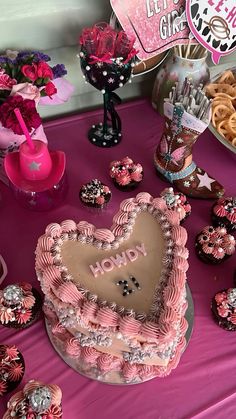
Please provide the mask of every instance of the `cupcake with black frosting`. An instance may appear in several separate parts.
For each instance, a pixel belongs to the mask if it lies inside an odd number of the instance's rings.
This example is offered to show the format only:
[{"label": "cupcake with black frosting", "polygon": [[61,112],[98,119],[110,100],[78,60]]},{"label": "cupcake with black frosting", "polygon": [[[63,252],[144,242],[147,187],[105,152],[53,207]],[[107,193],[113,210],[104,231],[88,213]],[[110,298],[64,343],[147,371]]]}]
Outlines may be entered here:
[{"label": "cupcake with black frosting", "polygon": [[215,294],[215,295],[212,301],[211,308],[214,318],[218,325],[228,331],[236,331],[236,288],[228,288],[230,289],[225,289]]},{"label": "cupcake with black frosting", "polygon": [[18,329],[24,329],[28,327],[37,320],[40,314],[42,305],[42,299],[39,293],[36,289],[32,288],[31,284],[27,283],[22,283],[20,284],[14,284],[6,286],[3,290],[0,290],[0,325],[7,327]]},{"label": "cupcake with black frosting", "polygon": [[92,208],[100,209],[105,208],[106,204],[107,205],[111,198],[111,192],[108,186],[107,186],[97,179],[95,179],[83,185],[82,186],[79,194],[81,202],[85,205]]},{"label": "cupcake with black frosting", "polygon": [[26,384],[22,390],[14,394],[10,399],[7,405],[7,410],[4,415],[2,419],[8,419],[13,417],[21,419],[25,418],[26,419],[62,419],[62,405],[61,407],[62,394],[61,390],[58,385],[52,384],[45,384],[39,381],[31,380]]},{"label": "cupcake with black frosting", "polygon": [[13,345],[0,345],[0,397],[7,393],[15,389],[20,383],[23,377],[25,369],[25,365],[24,360],[22,355],[17,348]]},{"label": "cupcake with black frosting", "polygon": [[212,208],[212,222],[214,226],[222,226],[226,228],[228,232],[236,230],[236,197],[222,197],[216,202]]},{"label": "cupcake with black frosting", "polygon": [[183,193],[179,192],[175,192],[173,188],[171,186],[170,188],[166,188],[162,191],[160,195],[165,201],[168,209],[175,211],[179,214],[180,222],[183,222],[191,213],[191,206],[186,197]]},{"label": "cupcake with black frosting", "polygon": [[219,264],[231,256],[235,251],[235,240],[233,236],[227,233],[226,228],[222,227],[218,227],[214,228],[213,226],[207,226],[197,235],[195,245],[196,251],[198,256],[203,262],[211,264]]},{"label": "cupcake with black frosting", "polygon": [[124,191],[131,191],[138,187],[143,178],[143,169],[141,163],[135,163],[132,159],[127,156],[121,160],[112,161],[110,164],[110,176],[112,179],[114,184],[119,190]]}]

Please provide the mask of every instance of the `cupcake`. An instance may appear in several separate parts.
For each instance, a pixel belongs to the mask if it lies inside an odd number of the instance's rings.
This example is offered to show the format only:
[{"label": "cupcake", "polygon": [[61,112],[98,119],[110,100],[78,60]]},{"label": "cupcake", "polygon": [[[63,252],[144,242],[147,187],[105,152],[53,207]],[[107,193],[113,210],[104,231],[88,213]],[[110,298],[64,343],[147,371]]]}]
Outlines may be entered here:
[{"label": "cupcake", "polygon": [[12,417],[21,419],[26,418],[35,418],[62,419],[62,409],[61,404],[62,394],[60,388],[56,385],[46,385],[41,382],[32,380],[28,382],[25,386],[22,391],[15,393],[10,399],[7,405],[7,410],[4,414],[3,419],[8,419]]},{"label": "cupcake", "polygon": [[168,209],[176,211],[178,213],[180,220],[180,222],[184,221],[191,213],[191,206],[187,200],[186,196],[182,193],[178,192],[174,192],[173,188],[171,186],[170,188],[166,188],[162,191],[160,195],[165,201]]},{"label": "cupcake", "polygon": [[104,208],[107,205],[111,198],[111,192],[108,186],[104,185],[102,182],[97,179],[95,179],[86,184],[85,184],[81,187],[79,195],[80,197],[81,202],[85,205],[89,207],[100,209]]},{"label": "cupcake", "polygon": [[24,329],[30,326],[39,316],[41,310],[42,304],[42,299],[40,295],[37,290],[33,288],[29,283],[24,283],[20,284],[15,284],[9,285],[2,290],[0,290],[0,325],[12,328],[19,329]]},{"label": "cupcake", "polygon": [[215,294],[215,295],[212,301],[211,308],[213,316],[218,325],[226,330],[231,331],[236,331],[236,288],[229,288],[231,289],[226,289]]},{"label": "cupcake", "polygon": [[8,345],[0,345],[0,396],[1,396],[15,389],[20,383],[23,377],[25,369],[25,365],[24,360],[22,355],[17,348],[13,344],[12,346]]},{"label": "cupcake", "polygon": [[235,230],[236,230],[236,197],[222,197],[216,202],[212,208],[212,222],[214,226],[221,226],[226,228],[228,232]]},{"label": "cupcake", "polygon": [[134,163],[133,160],[128,157],[126,157],[119,161],[112,161],[110,165],[110,176],[113,180],[114,185],[121,191],[131,191],[135,189],[139,185],[143,178],[143,169],[140,163]]},{"label": "cupcake", "polygon": [[213,226],[207,226],[197,235],[195,245],[196,250],[197,254],[202,261],[206,263],[213,264],[218,264],[222,262],[231,256],[235,251],[235,240],[233,236],[227,233],[226,228],[222,227],[218,227],[214,228]]}]

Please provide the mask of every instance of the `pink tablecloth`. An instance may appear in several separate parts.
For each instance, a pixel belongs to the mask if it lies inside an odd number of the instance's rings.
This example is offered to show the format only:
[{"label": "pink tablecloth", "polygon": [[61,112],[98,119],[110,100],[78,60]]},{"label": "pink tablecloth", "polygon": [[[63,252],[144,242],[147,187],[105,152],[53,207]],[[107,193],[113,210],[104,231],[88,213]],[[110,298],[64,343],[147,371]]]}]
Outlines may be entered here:
[{"label": "pink tablecloth", "polygon": [[[26,370],[23,383],[32,378],[59,384],[63,391],[63,407],[65,419],[184,419],[188,418],[207,419],[236,418],[236,333],[227,332],[216,326],[211,317],[210,308],[211,298],[216,291],[232,286],[232,278],[236,262],[235,255],[219,266],[207,266],[197,259],[194,250],[194,238],[198,231],[210,222],[211,201],[191,200],[192,214],[185,223],[189,234],[188,245],[190,252],[190,267],[188,273],[188,282],[191,289],[195,305],[195,317],[193,335],[177,369],[168,377],[161,379],[155,379],[140,385],[132,386],[110,386],[84,378],[69,368],[55,352],[48,339],[42,318],[28,330],[17,332],[0,326],[0,342],[17,345],[24,355],[26,363]],[[123,123],[124,136],[120,145],[111,149],[100,149],[90,144],[85,136],[91,124],[101,120],[101,112],[93,112],[44,124],[51,149],[63,149],[67,156],[67,166],[70,188],[66,202],[60,208],[47,213],[31,212],[20,207],[14,200],[10,191],[4,185],[0,185],[2,196],[0,230],[0,250],[7,263],[9,271],[5,284],[20,280],[30,281],[39,289],[34,270],[34,252],[38,238],[50,222],[60,222],[64,219],[72,218],[78,221],[85,219],[98,225],[109,227],[114,213],[118,208],[120,201],[133,194],[114,190],[108,175],[109,161],[128,155],[143,164],[145,175],[144,180],[138,191],[147,191],[155,196],[167,185],[156,177],[153,165],[153,154],[162,129],[163,121],[145,100],[120,106],[120,113]],[[194,159],[225,185],[227,194],[236,194],[235,177],[235,156],[217,141],[210,132],[206,131],[195,146]],[[95,177],[99,178],[113,188],[113,198],[106,212],[95,216],[85,210],[80,203],[78,195],[81,184]],[[0,399],[0,416],[1,418],[9,396]]]}]

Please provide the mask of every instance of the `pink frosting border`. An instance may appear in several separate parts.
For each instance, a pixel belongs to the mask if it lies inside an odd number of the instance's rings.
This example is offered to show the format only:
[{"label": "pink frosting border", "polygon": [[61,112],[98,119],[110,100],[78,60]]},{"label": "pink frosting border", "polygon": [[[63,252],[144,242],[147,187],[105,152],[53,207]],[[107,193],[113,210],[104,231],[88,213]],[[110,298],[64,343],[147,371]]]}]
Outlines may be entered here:
[{"label": "pink frosting border", "polygon": [[[184,317],[187,306],[186,301],[186,292],[185,288],[188,252],[185,246],[187,239],[187,232],[179,223],[174,211],[168,209],[163,198],[153,198],[148,192],[141,192],[136,197],[122,201],[119,212],[113,217],[113,224],[111,229],[99,229],[83,220],[77,224],[72,220],[65,220],[60,224],[52,223],[47,226],[45,234],[39,238],[36,253],[36,270],[43,291],[48,299],[57,308],[68,308],[68,304],[76,309],[82,321],[82,325],[92,331],[97,329],[97,325],[93,325],[93,321],[97,316],[108,336],[112,333],[121,333],[130,337],[140,335],[148,342],[160,342],[166,345],[170,343],[180,335],[175,353],[179,353],[179,345],[184,346],[181,337],[185,343],[184,332],[179,326]],[[163,308],[158,311],[158,301],[160,301],[160,287],[156,289],[148,318],[140,313],[136,313],[132,310],[128,310],[113,303],[106,303],[99,301],[97,296],[91,295],[88,290],[74,284],[73,279],[61,262],[60,253],[60,247],[65,240],[78,240],[84,243],[88,243],[105,250],[117,249],[122,242],[131,236],[136,216],[141,211],[147,211],[157,218],[162,229],[166,245],[166,251],[163,258],[163,271],[160,283],[165,291],[162,303]],[[169,368],[173,363],[174,355],[165,369],[164,375],[174,367]],[[162,320],[161,325],[157,322],[160,315]]]}]

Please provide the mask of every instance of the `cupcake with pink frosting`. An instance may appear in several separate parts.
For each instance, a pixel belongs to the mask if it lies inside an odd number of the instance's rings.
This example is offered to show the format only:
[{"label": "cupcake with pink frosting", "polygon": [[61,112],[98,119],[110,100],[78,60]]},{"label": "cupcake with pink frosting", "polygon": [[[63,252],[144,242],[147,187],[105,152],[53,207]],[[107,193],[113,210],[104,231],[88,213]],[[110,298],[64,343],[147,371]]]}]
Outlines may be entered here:
[{"label": "cupcake with pink frosting", "polygon": [[235,252],[235,248],[236,244],[235,239],[232,235],[228,234],[226,228],[222,227],[218,227],[214,228],[213,226],[207,226],[198,234],[196,238],[195,245],[196,251],[198,256],[203,262],[211,264],[219,264],[230,257]]},{"label": "cupcake with pink frosting", "polygon": [[143,169],[140,163],[134,163],[132,159],[127,156],[120,160],[110,162],[110,176],[112,179],[114,184],[119,190],[124,191],[131,191],[138,187],[143,178]]},{"label": "cupcake with pink frosting", "polygon": [[7,410],[4,415],[2,419],[11,419],[12,417],[21,419],[26,418],[32,419],[36,418],[49,419],[62,419],[62,409],[61,405],[62,395],[61,389],[57,385],[53,384],[45,384],[41,382],[32,380],[28,382],[25,386],[22,391],[15,393],[10,399],[7,405]]},{"label": "cupcake with pink frosting", "polygon": [[107,186],[97,179],[93,179],[95,180],[92,180],[86,184],[82,185],[79,195],[81,201],[84,205],[92,208],[101,209],[105,208],[111,198],[111,192],[108,186]]},{"label": "cupcake with pink frosting", "polygon": [[0,290],[0,325],[7,327],[11,327],[15,329],[25,329],[37,320],[40,314],[42,306],[42,299],[38,291],[26,282],[18,284],[12,284],[7,286],[2,290]]},{"label": "cupcake with pink frosting", "polygon": [[160,195],[164,200],[166,203],[168,209],[176,212],[178,215],[180,222],[183,222],[191,213],[191,206],[189,202],[187,200],[186,196],[180,192],[174,192],[174,190],[171,186],[170,188],[166,188],[162,191]]},{"label": "cupcake with pink frosting", "polygon": [[214,298],[212,300],[211,308],[213,316],[218,325],[228,331],[236,331],[236,288],[228,288],[230,289],[225,289],[215,294]]},{"label": "cupcake with pink frosting", "polygon": [[18,329],[24,329],[28,327],[37,320],[40,314],[42,305],[42,299],[40,295],[36,289],[32,288],[31,284],[27,283],[21,283],[19,284],[12,284],[7,286],[2,290],[0,290],[0,325],[7,327]]},{"label": "cupcake with pink frosting", "polygon": [[212,208],[212,214],[211,212],[213,226],[217,226],[224,227],[226,228],[228,232],[236,230],[236,197],[222,197],[216,202]]},{"label": "cupcake with pink frosting", "polygon": [[0,345],[0,397],[9,392],[15,389],[20,383],[24,375],[25,367],[24,359],[22,355],[17,348],[13,345]]}]

